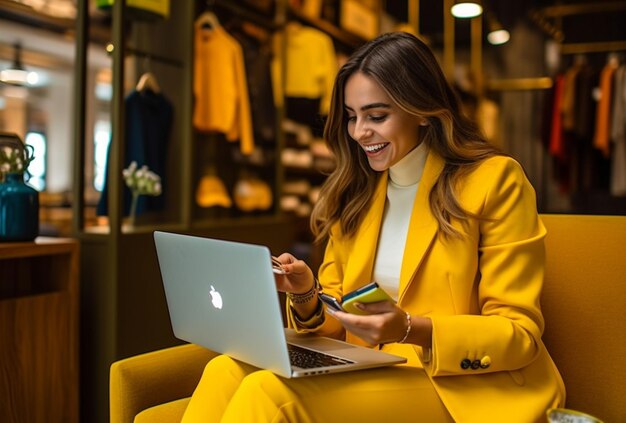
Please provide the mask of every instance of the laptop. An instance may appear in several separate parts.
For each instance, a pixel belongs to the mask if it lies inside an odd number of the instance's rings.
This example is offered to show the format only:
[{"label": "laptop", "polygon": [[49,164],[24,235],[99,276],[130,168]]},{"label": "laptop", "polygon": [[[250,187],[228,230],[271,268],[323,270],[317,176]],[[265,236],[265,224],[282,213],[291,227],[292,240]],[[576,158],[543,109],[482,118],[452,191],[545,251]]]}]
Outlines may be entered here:
[{"label": "laptop", "polygon": [[157,231],[154,237],[173,333],[179,339],[196,344],[287,378],[308,376],[385,366],[406,362],[406,358],[312,334],[298,334],[293,330],[284,328],[281,310],[272,267],[270,250],[265,246],[249,244]]}]

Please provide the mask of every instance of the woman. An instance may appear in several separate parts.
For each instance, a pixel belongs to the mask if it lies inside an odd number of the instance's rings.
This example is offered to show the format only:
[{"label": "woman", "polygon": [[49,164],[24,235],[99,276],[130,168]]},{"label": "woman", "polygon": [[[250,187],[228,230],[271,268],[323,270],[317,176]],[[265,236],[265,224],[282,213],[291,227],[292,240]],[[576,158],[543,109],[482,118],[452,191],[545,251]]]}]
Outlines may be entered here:
[{"label": "woman", "polygon": [[[341,69],[335,83],[330,113],[324,135],[338,163],[335,171],[328,177],[312,215],[312,227],[319,239],[327,239],[326,252],[317,283],[309,266],[287,253],[279,257],[287,274],[277,277],[278,290],[287,292],[289,325],[300,332],[313,332],[376,348],[408,358],[405,366],[308,378],[286,380],[223,356],[210,361],[186,411],[185,421],[330,421],[519,422],[544,421],[546,409],[564,404],[564,385],[541,340],[544,323],[539,305],[544,269],[544,229],[536,210],[535,193],[518,163],[489,146],[474,124],[462,116],[459,103],[429,48],[411,34],[395,33],[382,35],[359,49]],[[375,279],[397,300],[359,305],[368,315],[331,312],[318,300],[318,290],[338,297]]]}]

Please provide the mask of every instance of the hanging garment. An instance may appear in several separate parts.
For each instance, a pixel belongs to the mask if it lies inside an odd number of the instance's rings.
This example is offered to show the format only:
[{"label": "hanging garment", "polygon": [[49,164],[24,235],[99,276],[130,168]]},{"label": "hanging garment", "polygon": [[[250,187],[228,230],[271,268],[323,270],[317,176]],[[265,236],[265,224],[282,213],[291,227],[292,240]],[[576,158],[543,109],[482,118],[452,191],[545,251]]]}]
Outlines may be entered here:
[{"label": "hanging garment", "polygon": [[[555,90],[556,88],[554,82],[551,87],[543,92],[543,96],[541,100],[541,114],[540,125],[541,143],[547,152],[549,149],[551,137],[552,124]],[[506,117],[506,109],[503,107],[503,113]]]},{"label": "hanging garment", "polygon": [[599,84],[599,70],[595,69],[588,65],[583,65],[578,73],[576,80],[576,95],[574,101],[574,133],[579,139],[591,140],[593,136],[595,122],[596,108],[597,104],[593,97],[593,89]]},{"label": "hanging garment", "polygon": [[563,90],[561,102],[562,124],[563,131],[572,131],[575,127],[575,101],[577,94],[577,77],[582,68],[580,65],[574,65],[565,72],[563,79]]},{"label": "hanging garment", "polygon": [[[159,211],[165,208],[167,196],[167,182],[166,171],[167,153],[173,117],[173,108],[171,102],[162,94],[147,89],[140,92],[136,90],[132,91],[125,99],[125,133],[124,168],[128,167],[132,161],[136,161],[139,167],[146,165],[161,178],[162,192],[160,196],[139,196],[137,204],[136,213],[138,215],[148,211]],[[107,154],[107,166],[103,190],[96,211],[96,215],[108,215],[108,185],[110,145]],[[123,215],[129,215],[132,194],[124,184],[123,195]]]},{"label": "hanging garment", "polygon": [[238,42],[219,25],[210,29],[204,29],[201,23],[195,22],[194,86],[195,104],[193,118],[194,127],[201,131],[214,131],[223,133],[229,141],[239,140],[241,152],[249,155],[254,149],[254,142],[245,69],[242,49]]},{"label": "hanging garment", "polygon": [[[284,97],[315,99],[320,99],[319,114],[327,115],[330,107],[330,98],[338,66],[332,38],[324,33],[316,29],[295,23],[290,23],[284,34],[286,38],[285,66]],[[283,98],[280,91],[281,71],[278,61],[274,60],[273,67],[275,94],[277,99]],[[276,37],[274,42],[277,52],[282,41],[280,37]]]},{"label": "hanging garment", "polygon": [[567,152],[567,166],[561,166],[564,170],[568,171],[569,189],[570,192],[577,192],[581,185],[581,177],[584,155],[583,156],[584,145],[583,141],[577,135],[577,114],[578,110],[576,101],[579,96],[581,87],[579,83],[582,75],[583,70],[586,66],[586,60],[584,56],[576,56],[574,64],[570,68],[565,71],[563,79],[563,91],[561,105],[561,112],[563,136],[563,143]]},{"label": "hanging garment", "polygon": [[565,193],[569,192],[571,187],[570,172],[570,155],[566,143],[562,123],[562,102],[564,86],[564,74],[558,74],[555,78],[554,84],[552,116],[550,137],[549,152],[553,159],[553,176],[558,182],[560,192]]},{"label": "hanging garment", "polygon": [[613,196],[626,196],[626,65],[622,65],[615,71],[614,78],[613,102],[611,124],[611,140],[614,146],[612,155],[610,191]]},{"label": "hanging garment", "polygon": [[276,117],[271,76],[271,65],[272,55],[270,43],[250,35],[243,30],[231,31],[231,34],[242,47],[246,72],[247,82],[255,140],[274,141],[276,136]]},{"label": "hanging garment", "polygon": [[613,79],[613,75],[618,66],[614,61],[609,61],[602,70],[600,78],[600,97],[597,108],[595,131],[593,142],[595,148],[599,149],[607,159],[610,155],[609,133],[610,127],[610,111],[612,99]]},{"label": "hanging garment", "polygon": [[564,85],[564,75],[560,74],[556,76],[554,84],[553,110],[552,117],[551,132],[549,150],[552,156],[562,159],[565,155],[565,149],[563,140],[562,119],[561,109]]}]

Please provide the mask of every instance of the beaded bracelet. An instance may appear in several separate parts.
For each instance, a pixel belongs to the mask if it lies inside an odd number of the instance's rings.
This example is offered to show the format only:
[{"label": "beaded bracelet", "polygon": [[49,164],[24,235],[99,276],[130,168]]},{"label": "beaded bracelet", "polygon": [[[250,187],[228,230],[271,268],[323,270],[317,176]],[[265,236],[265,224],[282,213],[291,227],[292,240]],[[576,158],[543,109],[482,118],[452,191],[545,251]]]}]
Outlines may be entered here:
[{"label": "beaded bracelet", "polygon": [[296,294],[288,292],[286,294],[288,298],[292,304],[303,304],[307,303],[313,299],[321,289],[319,281],[315,277],[313,287],[308,291],[304,293],[300,294]]},{"label": "beaded bracelet", "polygon": [[408,325],[407,326],[406,332],[404,336],[399,342],[400,343],[405,343],[411,331],[411,316],[409,312],[406,312],[406,317]]}]

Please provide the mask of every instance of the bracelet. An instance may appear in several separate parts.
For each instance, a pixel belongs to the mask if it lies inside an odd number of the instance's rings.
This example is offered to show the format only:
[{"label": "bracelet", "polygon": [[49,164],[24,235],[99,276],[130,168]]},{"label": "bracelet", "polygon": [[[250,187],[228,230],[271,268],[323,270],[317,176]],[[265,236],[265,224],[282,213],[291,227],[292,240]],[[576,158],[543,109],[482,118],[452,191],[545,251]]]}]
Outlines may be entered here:
[{"label": "bracelet", "polygon": [[313,299],[317,294],[319,290],[320,286],[319,281],[315,277],[313,287],[308,291],[304,293],[300,294],[296,294],[288,292],[286,294],[288,298],[292,304],[303,304],[307,303]]},{"label": "bracelet", "polygon": [[320,300],[315,310],[311,316],[306,319],[302,319],[292,305],[289,306],[292,316],[297,327],[301,329],[309,330],[314,329],[318,327],[324,322],[325,318],[323,304]]},{"label": "bracelet", "polygon": [[406,312],[407,326],[406,332],[404,336],[399,342],[400,344],[405,343],[405,342],[409,335],[411,331],[411,316],[409,312]]}]

